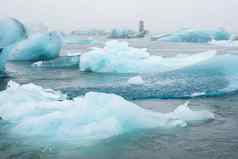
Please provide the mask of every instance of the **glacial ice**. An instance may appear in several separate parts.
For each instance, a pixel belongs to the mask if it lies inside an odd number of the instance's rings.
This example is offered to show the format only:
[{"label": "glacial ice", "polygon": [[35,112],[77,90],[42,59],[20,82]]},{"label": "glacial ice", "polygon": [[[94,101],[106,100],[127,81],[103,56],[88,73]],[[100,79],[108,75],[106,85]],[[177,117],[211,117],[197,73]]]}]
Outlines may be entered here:
[{"label": "glacial ice", "polygon": [[224,29],[219,28],[217,29],[183,29],[173,33],[168,34],[159,38],[160,41],[173,42],[184,42],[201,43],[206,43],[213,40],[229,40],[231,36],[232,35],[224,30]]},{"label": "glacial ice", "polygon": [[12,133],[14,133],[25,136],[43,136],[58,140],[67,140],[72,138],[77,144],[93,142],[96,141],[139,129],[159,128],[164,129],[179,127],[185,127],[189,124],[197,121],[204,122],[215,119],[214,114],[208,111],[192,111],[186,104],[180,106],[172,112],[166,114],[144,109],[131,102],[127,101],[118,95],[92,92],[87,93],[85,96],[78,97],[73,100],[67,100],[62,93],[47,89],[42,88],[33,84],[20,85],[11,81],[7,90],[0,92],[0,116],[10,122],[15,123],[12,129]]},{"label": "glacial ice", "polygon": [[4,48],[17,42],[21,40],[26,38],[27,37],[27,33],[25,28],[23,24],[21,24],[18,20],[11,18],[3,18],[5,19],[0,19],[0,72],[4,72],[5,70],[5,66],[7,59],[7,55],[8,55],[4,50]]},{"label": "glacial ice", "polygon": [[16,61],[31,61],[44,60],[48,60],[56,58],[59,54],[62,47],[62,40],[60,36],[57,32],[49,32],[47,33],[40,33],[31,35],[30,37],[24,40],[19,42],[14,45],[7,48],[6,51],[8,55],[9,60]]},{"label": "glacial ice", "polygon": [[127,42],[109,41],[104,48],[95,48],[92,50],[81,55],[80,60],[80,71],[104,72],[125,73],[146,73],[163,72],[170,71],[196,64],[209,59],[216,55],[216,51],[209,51],[192,55],[179,55],[174,57],[166,58],[160,56],[156,56],[150,55],[147,49],[134,48],[129,46]]},{"label": "glacial ice", "polygon": [[133,85],[141,85],[145,83],[145,82],[141,76],[136,76],[134,77],[133,77],[128,80],[128,84]]}]

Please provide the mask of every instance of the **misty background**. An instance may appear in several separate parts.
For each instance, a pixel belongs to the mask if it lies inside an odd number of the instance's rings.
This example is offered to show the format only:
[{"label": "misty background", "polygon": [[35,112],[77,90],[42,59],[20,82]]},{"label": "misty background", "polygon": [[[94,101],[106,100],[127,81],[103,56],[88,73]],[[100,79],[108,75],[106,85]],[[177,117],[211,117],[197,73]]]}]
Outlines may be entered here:
[{"label": "misty background", "polygon": [[238,0],[160,0],[37,0],[1,0],[0,16],[3,17],[5,16],[18,18],[24,22],[35,23],[44,23],[52,29],[67,31],[79,29],[90,29],[94,28],[101,29],[124,28],[137,29],[139,19],[140,20],[144,20],[146,29],[155,32],[174,31],[183,27],[201,27],[206,28],[223,27],[229,31],[234,32],[238,32],[238,23],[237,18]]}]

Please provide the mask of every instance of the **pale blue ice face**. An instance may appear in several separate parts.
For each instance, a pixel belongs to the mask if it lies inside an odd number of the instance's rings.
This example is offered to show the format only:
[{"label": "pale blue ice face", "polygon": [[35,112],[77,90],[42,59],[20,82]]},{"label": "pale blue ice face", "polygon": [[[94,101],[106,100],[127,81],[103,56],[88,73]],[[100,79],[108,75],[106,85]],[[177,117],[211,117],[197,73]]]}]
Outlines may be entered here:
[{"label": "pale blue ice face", "polygon": [[27,39],[20,42],[13,46],[7,51],[9,55],[9,60],[18,61],[31,61],[48,60],[56,58],[59,54],[62,47],[62,40],[60,36],[57,32],[51,32],[42,34],[41,33],[33,35]]}]

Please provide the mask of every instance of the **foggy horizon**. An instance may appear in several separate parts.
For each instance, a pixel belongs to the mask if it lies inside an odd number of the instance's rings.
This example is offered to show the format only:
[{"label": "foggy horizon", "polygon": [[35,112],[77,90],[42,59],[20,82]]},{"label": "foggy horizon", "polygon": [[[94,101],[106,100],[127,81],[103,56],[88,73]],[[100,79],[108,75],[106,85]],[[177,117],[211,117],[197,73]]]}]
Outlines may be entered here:
[{"label": "foggy horizon", "polygon": [[225,0],[199,0],[201,1],[181,0],[178,3],[172,0],[164,1],[160,0],[151,2],[144,0],[139,1],[133,0],[128,1],[124,0],[119,1],[103,0],[100,1],[96,0],[75,0],[61,1],[53,0],[49,1],[45,0],[38,1],[24,0],[26,1],[16,0],[9,0],[4,3],[4,7],[0,11],[1,18],[7,16],[16,18],[25,22],[34,23],[42,23],[53,29],[66,31],[70,31],[80,29],[104,29],[108,30],[114,28],[127,28],[136,30],[138,25],[139,20],[144,20],[146,29],[155,32],[160,32],[173,31],[185,27],[196,27],[207,28],[222,27],[231,32],[238,32],[238,24],[236,21],[236,15],[235,11],[238,6],[238,0],[230,0],[229,2]]}]

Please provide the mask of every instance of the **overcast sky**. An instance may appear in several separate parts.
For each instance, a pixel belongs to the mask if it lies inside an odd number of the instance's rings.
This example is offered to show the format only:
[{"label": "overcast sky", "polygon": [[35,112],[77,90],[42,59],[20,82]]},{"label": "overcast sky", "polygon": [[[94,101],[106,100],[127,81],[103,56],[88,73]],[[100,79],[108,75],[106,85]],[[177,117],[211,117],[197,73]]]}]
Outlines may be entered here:
[{"label": "overcast sky", "polygon": [[43,22],[53,29],[67,30],[92,28],[109,29],[115,27],[122,27],[136,29],[138,21],[142,18],[145,22],[146,28],[150,30],[159,32],[168,31],[172,31],[182,27],[224,27],[230,31],[238,32],[238,0],[1,0],[0,16],[7,16],[19,18],[20,20],[28,22]]}]

